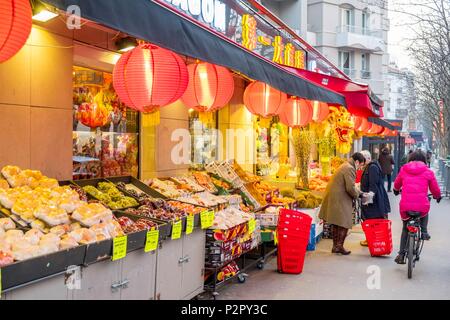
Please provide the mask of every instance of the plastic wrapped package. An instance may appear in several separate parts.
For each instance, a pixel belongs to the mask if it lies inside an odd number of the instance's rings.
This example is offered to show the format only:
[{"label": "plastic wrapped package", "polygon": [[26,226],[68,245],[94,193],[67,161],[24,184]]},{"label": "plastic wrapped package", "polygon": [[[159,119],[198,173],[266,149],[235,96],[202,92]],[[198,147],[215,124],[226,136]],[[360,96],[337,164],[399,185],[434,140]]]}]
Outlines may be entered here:
[{"label": "plastic wrapped package", "polygon": [[24,236],[24,239],[28,240],[32,245],[37,245],[44,234],[39,230],[37,229],[32,229],[28,231],[27,231]]},{"label": "plastic wrapped package", "polygon": [[6,233],[4,229],[0,227],[0,240],[3,236],[4,238],[5,233]]},{"label": "plastic wrapped package", "polygon": [[16,251],[13,251],[13,254],[14,260],[19,261],[27,260],[28,259],[32,258],[41,254],[41,251],[40,246],[36,245],[35,246],[31,246],[25,249],[20,250]]},{"label": "plastic wrapped package", "polygon": [[71,231],[71,226],[67,224],[63,224],[65,225],[59,225],[54,227],[50,229],[50,233],[56,234],[57,236],[61,237],[65,234]]},{"label": "plastic wrapped package", "polygon": [[18,251],[24,250],[29,248],[33,245],[29,240],[22,237],[23,238],[18,238],[15,242],[11,244],[11,249],[13,252]]},{"label": "plastic wrapped package", "polygon": [[0,229],[7,231],[15,228],[15,223],[9,218],[0,218]]},{"label": "plastic wrapped package", "polygon": [[12,244],[16,241],[22,238],[24,235],[23,231],[19,230],[8,230],[5,234],[4,239],[5,239],[4,241],[10,244]]},{"label": "plastic wrapped package", "polygon": [[73,231],[68,234],[69,235],[67,236],[72,238],[77,242],[81,244],[86,244],[91,243],[96,241],[96,234],[92,230],[85,228],[81,228]]},{"label": "plastic wrapped package", "polygon": [[7,252],[3,251],[0,248],[0,268],[8,265],[13,263],[14,262],[14,258],[11,252]]},{"label": "plastic wrapped package", "polygon": [[44,255],[52,253],[59,251],[59,246],[60,242],[57,243],[48,241],[44,242],[40,241],[39,246],[39,251],[38,255]]},{"label": "plastic wrapped package", "polygon": [[60,250],[64,250],[79,246],[78,245],[78,242],[73,238],[70,236],[66,235],[61,239],[60,246]]},{"label": "plastic wrapped package", "polygon": [[15,196],[8,190],[0,189],[0,202],[2,206],[8,209],[11,209],[14,204],[15,200]]},{"label": "plastic wrapped package", "polygon": [[96,241],[100,241],[105,240],[111,238],[110,231],[109,233],[108,223],[101,223],[91,227],[90,230],[94,232],[96,237]]},{"label": "plastic wrapped package", "polygon": [[51,226],[56,226],[62,224],[66,224],[70,223],[69,217],[66,212],[66,211],[60,208],[47,206],[45,205],[39,205],[34,211],[34,216],[39,219]]},{"label": "plastic wrapped package", "polygon": [[48,233],[49,231],[44,222],[41,221],[37,219],[33,221],[32,221],[30,225],[33,229],[35,229],[39,230],[44,233]]},{"label": "plastic wrapped package", "polygon": [[1,172],[4,177],[7,178],[7,179],[17,175],[21,172],[21,169],[19,167],[10,165],[7,165],[2,168]]},{"label": "plastic wrapped package", "polygon": [[70,231],[68,232],[72,231],[82,228],[80,224],[81,223],[76,222],[74,224],[73,222],[70,226]]},{"label": "plastic wrapped package", "polygon": [[119,223],[115,220],[111,220],[106,223],[110,236],[113,238],[124,235],[124,232],[121,227]]}]

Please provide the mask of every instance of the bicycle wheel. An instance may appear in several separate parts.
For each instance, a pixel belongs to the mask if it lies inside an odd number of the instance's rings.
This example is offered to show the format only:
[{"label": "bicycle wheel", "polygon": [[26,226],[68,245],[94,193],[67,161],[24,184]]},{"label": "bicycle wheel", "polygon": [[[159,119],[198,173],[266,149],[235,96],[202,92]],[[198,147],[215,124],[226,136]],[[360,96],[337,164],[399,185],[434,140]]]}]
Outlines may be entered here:
[{"label": "bicycle wheel", "polygon": [[414,234],[410,234],[408,240],[407,247],[408,249],[407,253],[408,265],[408,278],[411,279],[412,277],[412,271],[413,271],[415,255],[414,256],[415,240],[415,236]]}]

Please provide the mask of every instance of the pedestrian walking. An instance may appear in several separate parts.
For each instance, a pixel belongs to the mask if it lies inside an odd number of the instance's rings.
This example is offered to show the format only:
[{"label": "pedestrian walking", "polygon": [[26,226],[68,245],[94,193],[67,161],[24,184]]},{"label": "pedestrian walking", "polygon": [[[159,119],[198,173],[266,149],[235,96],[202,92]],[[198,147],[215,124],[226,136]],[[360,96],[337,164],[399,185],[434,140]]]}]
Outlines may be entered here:
[{"label": "pedestrian walking", "polygon": [[[391,209],[388,195],[384,187],[384,179],[382,169],[379,163],[371,158],[371,154],[367,149],[361,152],[365,158],[365,165],[361,180],[361,192],[366,193],[372,192],[373,194],[372,203],[362,204],[361,208],[362,220],[377,219],[387,219]],[[368,245],[366,240],[359,242],[363,247]]]},{"label": "pedestrian walking", "polygon": [[428,221],[428,215],[430,208],[430,202],[428,196],[428,190],[430,190],[434,198],[439,203],[441,199],[441,192],[437,181],[434,172],[427,167],[426,156],[422,151],[418,150],[409,156],[409,161],[401,170],[394,183],[394,190],[395,196],[402,192],[400,203],[400,212],[403,223],[403,228],[401,237],[400,248],[398,255],[395,260],[396,264],[405,264],[406,244],[408,235],[407,224],[409,218],[407,214],[408,211],[421,212],[421,227],[423,240],[430,240],[430,236],[427,229]]},{"label": "pedestrian walking", "polygon": [[427,163],[427,164],[429,168],[431,167],[432,151],[430,150],[428,150],[426,155]]},{"label": "pedestrian walking", "polygon": [[353,225],[353,199],[359,198],[359,192],[356,188],[355,184],[356,176],[356,170],[361,168],[365,162],[364,156],[360,153],[355,153],[349,160],[340,166],[330,181],[326,189],[325,194],[320,211],[319,217],[331,225],[333,240],[333,244],[332,253],[339,253],[345,255],[352,253],[344,248],[344,244],[348,231]]},{"label": "pedestrian walking", "polygon": [[385,147],[382,151],[379,157],[379,164],[381,167],[384,181],[387,177],[388,186],[387,191],[391,193],[393,167],[395,163],[393,157],[390,152],[389,148]]}]

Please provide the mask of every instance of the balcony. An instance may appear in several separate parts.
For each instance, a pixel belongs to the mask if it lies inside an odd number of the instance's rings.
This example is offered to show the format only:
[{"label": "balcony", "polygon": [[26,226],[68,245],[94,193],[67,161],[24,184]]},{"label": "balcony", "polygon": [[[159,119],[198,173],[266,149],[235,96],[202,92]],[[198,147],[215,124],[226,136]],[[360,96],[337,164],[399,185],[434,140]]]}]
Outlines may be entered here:
[{"label": "balcony", "polygon": [[371,79],[371,72],[367,70],[361,70],[361,79]]},{"label": "balcony", "polygon": [[351,78],[354,78],[356,74],[356,70],[355,69],[345,68],[341,68],[343,67],[339,68],[348,76]]},{"label": "balcony", "polygon": [[337,26],[336,33],[337,33],[336,40],[336,47],[355,48],[372,52],[382,52],[386,51],[386,47],[385,43],[383,39],[383,35],[382,30],[374,30],[355,26],[347,25]]}]

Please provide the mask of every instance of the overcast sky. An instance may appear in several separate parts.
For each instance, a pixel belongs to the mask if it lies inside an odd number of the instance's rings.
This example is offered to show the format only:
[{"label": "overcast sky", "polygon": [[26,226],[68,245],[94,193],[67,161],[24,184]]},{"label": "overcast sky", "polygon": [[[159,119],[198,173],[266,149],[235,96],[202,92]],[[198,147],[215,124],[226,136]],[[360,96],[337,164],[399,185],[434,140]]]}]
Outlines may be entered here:
[{"label": "overcast sky", "polygon": [[407,22],[411,22],[411,18],[406,14],[397,12],[400,11],[417,12],[418,8],[410,4],[419,0],[389,0],[389,8],[390,30],[388,36],[388,51],[390,55],[390,60],[396,62],[400,68],[405,67],[410,68],[413,62],[406,51],[407,46],[409,45],[408,40],[413,37],[411,27]]}]

